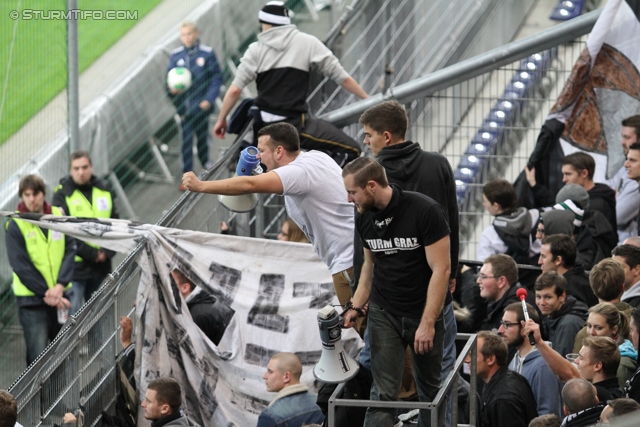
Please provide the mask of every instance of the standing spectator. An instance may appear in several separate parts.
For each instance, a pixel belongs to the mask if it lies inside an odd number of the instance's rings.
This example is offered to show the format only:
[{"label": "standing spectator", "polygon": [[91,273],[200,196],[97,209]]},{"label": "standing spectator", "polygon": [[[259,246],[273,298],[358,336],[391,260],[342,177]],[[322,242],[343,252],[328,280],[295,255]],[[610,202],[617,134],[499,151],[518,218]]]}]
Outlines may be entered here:
[{"label": "standing spectator", "polygon": [[586,427],[591,426],[597,422],[605,405],[604,403],[599,403],[594,387],[587,380],[579,378],[575,378],[568,381],[565,385],[562,391],[562,395],[564,402],[564,409],[566,416],[561,425],[568,427]]},{"label": "standing spectator", "polygon": [[533,243],[534,227],[538,224],[539,211],[535,209],[527,211],[527,209],[517,207],[518,201],[515,189],[511,183],[504,179],[496,179],[484,185],[483,190],[483,205],[488,213],[495,217],[492,225],[486,228],[481,235],[477,251],[477,259],[481,261],[494,254],[506,254],[514,258],[519,264],[535,264],[539,250],[538,242]]},{"label": "standing spectator", "polygon": [[624,244],[617,247],[612,251],[613,259],[619,262],[623,267],[625,276],[624,287],[624,292],[621,297],[622,301],[633,307],[640,305],[640,248],[633,245]]},{"label": "standing spectator", "polygon": [[[383,167],[372,158],[359,158],[347,165],[342,172],[349,200],[357,207],[356,228],[365,248],[365,259],[356,292],[345,315],[345,327],[352,326],[354,319],[364,311],[363,307],[369,302],[368,324],[371,352],[371,367],[374,384],[371,390],[371,400],[392,401],[398,399],[406,347],[412,347],[414,374],[420,401],[432,401],[440,387],[445,328],[442,313],[450,272],[449,228],[441,207],[432,199],[417,193],[407,192],[388,184]],[[393,425],[394,409],[369,407],[365,419],[365,426],[382,426]],[[429,411],[420,410],[419,423],[428,422]]]},{"label": "standing spectator", "polygon": [[[276,123],[265,127],[259,131],[258,148],[260,160],[270,172],[254,176],[240,176],[223,180],[201,182],[192,171],[183,175],[183,183],[189,191],[215,194],[232,195],[255,193],[267,193],[284,195],[286,209],[289,216],[297,223],[313,245],[315,251],[331,272],[336,294],[341,305],[346,305],[351,295],[350,281],[353,276],[353,244],[354,222],[353,208],[346,200],[340,167],[325,154],[317,151],[304,152],[300,151],[300,141],[295,127],[287,123]],[[359,320],[359,333],[364,334],[363,324]]]},{"label": "standing spectator", "polygon": [[[494,333],[486,331],[480,331],[477,337],[477,376],[485,383],[482,393],[482,405],[479,424],[483,426],[502,427],[527,427],[530,421],[537,417],[536,401],[528,381],[521,375],[507,368],[508,347],[504,340]],[[466,363],[470,363],[470,355],[467,355]]]},{"label": "standing spectator", "polygon": [[575,337],[577,333],[582,327],[587,317],[587,306],[573,297],[566,295],[566,280],[554,271],[547,271],[538,277],[535,283],[536,304],[544,316],[543,323],[548,331],[549,339],[552,343],[553,347],[560,355],[564,356],[572,351]]},{"label": "standing spectator", "polygon": [[611,225],[613,230],[617,230],[616,207],[615,193],[610,187],[605,184],[596,183],[592,180],[595,172],[595,161],[592,156],[584,152],[575,152],[564,157],[561,162],[562,166],[563,182],[566,184],[576,184],[581,186],[588,192],[590,209],[598,211],[602,213]]},{"label": "standing spectator", "polygon": [[[625,386],[624,391],[625,397],[630,398],[640,403],[640,366],[629,380]],[[640,307],[635,307],[631,314],[630,329],[631,340],[635,349],[639,351],[640,331]]]},{"label": "standing spectator", "polygon": [[[514,302],[520,301],[517,295],[517,290],[523,287],[518,282],[518,268],[514,260],[506,255],[500,254],[488,257],[484,262],[477,279],[480,291],[480,296],[488,302],[487,311],[487,316],[480,325],[480,330],[486,330],[497,331],[501,323],[502,316],[505,309],[508,305]],[[533,296],[530,292],[527,296],[528,300],[533,303]]]},{"label": "standing spectator", "polygon": [[640,411],[640,404],[632,399],[623,398],[619,398],[608,402],[607,406],[603,410],[600,417],[603,424],[611,424],[615,420],[622,417],[622,420],[629,420],[630,417],[624,417],[625,415]]},{"label": "standing spectator", "polygon": [[597,392],[598,400],[605,401],[612,399],[611,390],[615,395],[619,395],[618,384],[616,377],[616,371],[620,358],[619,352],[616,343],[609,337],[586,337],[575,362],[571,362],[554,350],[540,337],[540,326],[530,319],[525,325],[525,333],[532,333],[538,350],[550,369],[561,381],[566,382],[572,379],[579,378],[586,379],[593,382]]},{"label": "standing spectator", "polygon": [[582,266],[575,264],[577,255],[576,248],[576,244],[570,236],[563,234],[554,234],[547,236],[543,239],[538,263],[541,267],[542,271],[554,271],[565,278],[566,282],[566,292],[585,304],[589,307],[598,303],[598,300],[594,294],[589,281],[589,277]]},{"label": "standing spectator", "polygon": [[183,414],[180,408],[182,405],[182,393],[180,385],[174,378],[157,378],[148,384],[144,399],[141,405],[144,410],[144,415],[145,419],[152,421],[151,425],[155,427],[158,426],[192,426],[199,427],[197,423],[192,422],[187,416]]},{"label": "standing spectator", "polygon": [[[612,338],[618,345],[621,358],[619,367],[616,375],[618,379],[620,388],[622,388],[628,379],[632,376],[636,369],[638,356],[629,338],[629,321],[626,315],[619,311],[614,304],[604,302],[590,308],[587,321],[586,332],[587,336],[603,336]],[[584,337],[579,333],[576,337],[573,351],[577,353],[583,344]],[[615,398],[621,396],[612,396]]]},{"label": "standing spectator", "polygon": [[582,186],[575,184],[567,184],[558,191],[556,198],[556,204],[552,208],[567,211],[574,213],[574,224],[575,228],[574,235],[577,248],[577,257],[576,264],[582,265],[585,270],[590,270],[593,265],[605,258],[609,257],[612,249],[616,246],[617,236],[614,230],[602,213],[590,208],[589,194]]},{"label": "standing spectator", "polygon": [[0,427],[12,427],[16,426],[17,418],[17,402],[14,396],[4,390],[0,390]]},{"label": "standing spectator", "polygon": [[[623,244],[624,240],[632,236],[637,236],[638,232],[638,222],[637,220],[640,208],[640,193],[637,181],[629,178],[624,164],[619,170],[607,183],[612,189],[616,191],[616,203],[617,231],[620,244]],[[627,118],[622,121],[622,139],[621,143],[624,155],[627,156],[630,146],[634,143],[638,142],[638,135],[640,135],[640,115],[636,115]]]},{"label": "standing spectator", "polygon": [[327,152],[341,167],[361,154],[361,145],[330,123],[313,117],[308,114],[306,101],[311,74],[310,69],[316,65],[324,75],[360,98],[367,99],[368,95],[348,73],[344,70],[339,61],[325,45],[316,38],[300,31],[291,22],[288,11],[282,1],[271,1],[263,7],[258,16],[262,30],[257,41],[249,46],[241,60],[234,80],[225,95],[214,133],[219,138],[224,138],[227,126],[226,118],[238,100],[242,90],[246,85],[255,80],[258,94],[255,103],[259,110],[254,116],[254,136],[264,126],[272,123],[285,121],[295,126],[300,134],[301,147],[307,150],[319,150]]},{"label": "standing spectator", "polygon": [[[498,334],[504,339],[507,345],[516,349],[516,353],[508,366],[510,370],[514,371],[524,376],[530,385],[536,401],[538,415],[553,414],[562,417],[562,403],[561,396],[562,384],[557,377],[550,370],[534,345],[531,345],[522,325],[525,319],[521,302],[515,302],[505,308]],[[527,303],[527,310],[531,319],[538,324],[540,320],[536,309]]]},{"label": "standing spectator", "polygon": [[[70,154],[70,175],[61,178],[60,183],[55,190],[52,204],[61,208],[67,215],[88,218],[120,218],[114,203],[115,197],[108,182],[94,175],[91,158],[87,151],[79,150]],[[72,299],[72,307],[71,314],[75,314],[80,308],[84,301],[88,301],[93,293],[97,291],[103,281],[112,270],[111,260],[115,252],[81,240],[76,240],[77,248],[73,278],[74,293]]]},{"label": "standing spectator", "polygon": [[257,427],[275,427],[279,426],[300,427],[309,423],[322,423],[325,418],[316,402],[316,396],[310,393],[308,387],[299,382],[302,371],[302,365],[298,357],[292,353],[278,353],[270,359],[263,377],[268,392],[277,392],[276,397],[260,415],[258,419]]},{"label": "standing spectator", "polygon": [[[599,303],[611,303],[620,312],[628,316],[633,308],[630,305],[621,301],[621,297],[623,292],[623,286],[625,279],[625,273],[619,261],[608,258],[595,265],[590,272],[589,277],[592,290],[598,299]],[[578,353],[582,345],[582,340],[588,336],[587,328],[585,325],[578,333],[575,340],[573,353]],[[611,327],[618,325],[615,321],[611,325]],[[624,339],[627,337],[623,334],[620,338]]]},{"label": "standing spectator", "polygon": [[[450,288],[455,288],[455,279],[458,266],[459,244],[459,220],[456,187],[452,169],[447,159],[439,153],[423,151],[418,143],[405,140],[408,123],[408,117],[402,105],[395,101],[387,101],[370,108],[361,115],[359,122],[363,125],[365,138],[363,143],[369,146],[373,154],[384,168],[390,183],[398,186],[405,191],[415,191],[433,199],[442,207],[450,229],[450,257],[451,261]],[[454,366],[456,356],[455,343],[457,328],[453,307],[453,300],[449,291],[446,296],[443,313],[446,331],[444,348],[442,376],[446,377]],[[355,266],[362,266],[362,245],[360,239],[355,239],[354,258],[354,267],[357,271],[355,276],[359,278],[359,269]],[[449,397],[445,424],[450,426],[451,410]]]},{"label": "standing spectator", "polygon": [[[197,137],[197,150],[200,161],[204,169],[209,168],[209,140],[208,135],[209,119],[215,107],[215,101],[219,94],[222,81],[222,74],[215,53],[211,47],[201,44],[199,38],[199,32],[194,22],[186,21],[180,25],[180,39],[182,46],[173,51],[168,64],[168,71],[177,67],[183,67],[191,71],[192,85],[187,90],[179,90],[168,88],[168,94],[180,117],[182,126],[182,144],[181,151],[183,172],[193,171],[193,136]],[[180,190],[185,191],[181,184]]]},{"label": "standing spectator", "polygon": [[[7,253],[13,273],[13,291],[16,297],[19,320],[23,330],[27,352],[26,357],[28,366],[43,352],[50,341],[54,339],[60,330],[65,318],[59,318],[59,311],[66,311],[71,307],[70,298],[71,281],[73,273],[76,245],[74,239],[56,231],[45,229],[20,219],[9,219],[6,223],[6,239]],[[18,193],[21,200],[17,208],[17,212],[56,215],[63,215],[62,210],[45,202],[45,184],[38,175],[27,175],[20,180]]]},{"label": "standing spectator", "polygon": [[287,241],[305,243],[310,243],[308,239],[297,224],[291,219],[287,219],[283,224],[280,232],[277,237],[279,241]]}]

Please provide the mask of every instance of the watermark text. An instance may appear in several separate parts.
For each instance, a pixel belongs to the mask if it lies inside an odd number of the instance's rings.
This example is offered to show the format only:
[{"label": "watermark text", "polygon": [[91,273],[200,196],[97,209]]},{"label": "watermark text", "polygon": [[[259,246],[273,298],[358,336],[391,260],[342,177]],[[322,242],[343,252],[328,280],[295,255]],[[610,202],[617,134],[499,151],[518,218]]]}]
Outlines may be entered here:
[{"label": "watermark text", "polygon": [[13,20],[21,19],[22,20],[138,20],[138,10],[85,10],[81,9],[63,10],[50,10],[24,9],[20,11],[13,10],[9,13],[9,17]]}]

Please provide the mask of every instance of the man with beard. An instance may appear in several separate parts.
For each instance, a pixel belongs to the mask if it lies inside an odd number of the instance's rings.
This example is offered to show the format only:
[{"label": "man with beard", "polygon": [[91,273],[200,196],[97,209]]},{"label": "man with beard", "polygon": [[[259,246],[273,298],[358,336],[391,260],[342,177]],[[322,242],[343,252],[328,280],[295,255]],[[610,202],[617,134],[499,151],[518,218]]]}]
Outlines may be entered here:
[{"label": "man with beard", "polygon": [[[410,347],[420,401],[432,401],[439,389],[445,329],[442,313],[450,275],[449,228],[441,207],[433,200],[419,193],[407,192],[388,184],[384,168],[372,158],[358,158],[345,167],[342,174],[349,201],[357,207],[356,229],[364,244],[365,258],[357,289],[344,315],[345,327],[353,326],[353,320],[365,313],[364,306],[369,303],[368,324],[371,352],[371,367],[374,384],[371,390],[371,400],[384,401],[397,400],[400,389],[406,347]],[[394,409],[369,407],[366,414],[364,426],[394,426]],[[421,426],[429,421],[429,411],[421,410],[419,420]]]},{"label": "man with beard", "polygon": [[[498,334],[502,337],[507,345],[516,349],[516,353],[509,364],[509,369],[519,373],[525,377],[529,383],[537,403],[538,415],[553,414],[563,417],[561,396],[562,384],[557,376],[553,374],[538,351],[535,345],[531,345],[528,338],[524,332],[524,314],[521,301],[509,305],[505,308]],[[539,323],[539,315],[534,307],[527,303],[527,310],[531,319]]]}]

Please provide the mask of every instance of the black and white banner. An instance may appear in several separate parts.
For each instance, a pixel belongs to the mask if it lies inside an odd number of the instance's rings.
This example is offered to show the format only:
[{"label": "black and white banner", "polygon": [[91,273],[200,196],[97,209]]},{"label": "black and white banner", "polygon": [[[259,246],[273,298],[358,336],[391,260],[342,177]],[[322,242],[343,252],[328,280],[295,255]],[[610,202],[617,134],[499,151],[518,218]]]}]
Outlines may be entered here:
[{"label": "black and white banner", "polygon": [[[136,379],[140,400],[144,398],[147,384],[157,377],[171,376],[181,383],[185,392],[185,408],[188,415],[202,426],[251,426],[257,424],[257,417],[276,394],[267,392],[262,377],[271,355],[283,351],[295,352],[300,358],[304,367],[302,382],[314,390],[313,366],[320,358],[322,348],[316,318],[318,310],[329,304],[337,304],[329,271],[315,254],[311,245],[173,229],[121,220],[85,220],[46,215],[33,217],[32,222],[121,253],[131,253],[141,241],[145,244],[136,261],[142,270],[136,301]],[[192,320],[184,300],[170,280],[170,271],[177,267],[196,284],[233,309],[235,313],[218,347],[209,341]],[[361,341],[352,329],[343,332],[343,340],[348,351],[360,346]],[[16,213],[2,212],[4,216],[19,217]],[[139,425],[146,425],[140,410]]]}]

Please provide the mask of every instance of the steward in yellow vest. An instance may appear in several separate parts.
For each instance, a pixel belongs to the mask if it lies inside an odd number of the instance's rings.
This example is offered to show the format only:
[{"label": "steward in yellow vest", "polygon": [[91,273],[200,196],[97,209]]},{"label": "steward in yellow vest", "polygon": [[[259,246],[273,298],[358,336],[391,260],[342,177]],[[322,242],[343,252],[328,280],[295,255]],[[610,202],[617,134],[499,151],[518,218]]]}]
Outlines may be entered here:
[{"label": "steward in yellow vest", "polygon": [[[13,270],[13,291],[16,297],[19,317],[24,333],[27,350],[27,363],[30,364],[46,347],[62,327],[58,320],[58,309],[69,309],[71,294],[70,290],[74,267],[75,245],[74,239],[56,231],[45,229],[20,219],[9,219],[6,223],[6,243],[9,262]],[[25,212],[61,215],[61,210],[48,204],[44,199],[45,187],[41,178],[35,175],[28,175],[21,179],[19,193],[22,200],[18,206],[18,212]]]},{"label": "steward in yellow vest", "polygon": [[[52,204],[63,209],[66,215],[89,218],[119,218],[114,202],[114,196],[107,181],[94,175],[91,160],[87,151],[77,151],[71,154],[70,175],[63,177],[55,190]],[[73,280],[75,291],[72,310],[72,314],[76,312],[82,304],[83,300],[88,301],[92,293],[96,291],[107,275],[112,271],[111,260],[115,253],[92,244],[78,240],[76,240],[77,245],[75,270],[73,276]]]}]

